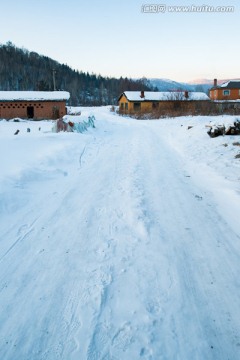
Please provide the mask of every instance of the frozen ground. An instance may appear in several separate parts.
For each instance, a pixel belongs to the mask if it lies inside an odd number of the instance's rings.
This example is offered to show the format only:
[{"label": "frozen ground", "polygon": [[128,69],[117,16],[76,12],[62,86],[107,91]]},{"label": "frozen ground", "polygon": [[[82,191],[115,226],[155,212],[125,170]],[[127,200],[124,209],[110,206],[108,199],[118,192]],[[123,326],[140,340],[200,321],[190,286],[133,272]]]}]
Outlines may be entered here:
[{"label": "frozen ground", "polygon": [[[232,143],[240,141],[239,136],[208,138],[205,126],[211,122],[227,123],[235,117],[193,117],[147,121],[137,121],[112,114],[107,107],[82,110],[82,115],[95,114],[96,127],[83,134],[51,132],[52,122],[12,122],[0,121],[0,154],[1,158],[0,193],[0,359],[9,360],[145,360],[236,360],[240,358],[240,219],[240,160],[235,158],[240,148]],[[13,135],[16,129],[20,130],[19,135]]]}]

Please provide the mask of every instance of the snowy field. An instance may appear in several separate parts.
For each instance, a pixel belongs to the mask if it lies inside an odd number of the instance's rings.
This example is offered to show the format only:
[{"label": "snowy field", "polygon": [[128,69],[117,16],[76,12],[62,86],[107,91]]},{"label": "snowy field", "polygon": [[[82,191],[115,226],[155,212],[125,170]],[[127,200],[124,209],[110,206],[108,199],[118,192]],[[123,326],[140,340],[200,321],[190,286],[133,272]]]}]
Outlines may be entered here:
[{"label": "snowy field", "polygon": [[[240,147],[232,144],[240,141],[240,136],[208,137],[206,125],[212,123],[230,123],[236,117],[189,117],[155,120],[134,120],[111,113],[108,107],[82,109],[82,116],[95,115],[97,127],[84,133],[51,133],[52,122],[0,121],[0,154],[1,158],[0,189],[0,360],[7,360],[210,360],[240,360],[240,159],[234,157],[240,153]],[[13,135],[18,128],[19,134]]]}]

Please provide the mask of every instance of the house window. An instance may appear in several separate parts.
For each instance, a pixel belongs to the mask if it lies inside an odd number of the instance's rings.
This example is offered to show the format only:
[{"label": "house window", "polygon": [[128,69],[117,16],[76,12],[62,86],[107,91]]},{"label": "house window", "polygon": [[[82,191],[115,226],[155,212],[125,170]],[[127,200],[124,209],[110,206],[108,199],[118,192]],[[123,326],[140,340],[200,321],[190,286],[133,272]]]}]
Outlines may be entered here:
[{"label": "house window", "polygon": [[128,108],[128,103],[125,103],[125,109],[127,112]]},{"label": "house window", "polygon": [[159,103],[157,102],[153,102],[152,105],[152,109],[154,110],[158,109],[159,105]]},{"label": "house window", "polygon": [[135,111],[140,111],[141,109],[141,103],[140,102],[136,102],[133,104],[134,110]]},{"label": "house window", "polygon": [[225,96],[229,96],[230,94],[230,90],[223,90],[223,95]]},{"label": "house window", "polygon": [[181,102],[176,100],[177,101],[173,101],[173,109],[176,110],[180,109],[181,107]]},{"label": "house window", "polygon": [[124,110],[124,103],[121,103],[121,110]]}]

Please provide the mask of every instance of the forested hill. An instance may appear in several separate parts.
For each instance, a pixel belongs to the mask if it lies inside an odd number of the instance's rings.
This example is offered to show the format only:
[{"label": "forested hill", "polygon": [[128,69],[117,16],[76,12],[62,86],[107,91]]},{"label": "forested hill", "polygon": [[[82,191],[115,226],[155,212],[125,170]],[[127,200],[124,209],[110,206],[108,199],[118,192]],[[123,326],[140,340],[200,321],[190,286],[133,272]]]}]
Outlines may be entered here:
[{"label": "forested hill", "polygon": [[46,56],[39,55],[38,53],[29,51],[25,49],[17,47],[10,42],[4,44],[0,44],[0,90],[17,90],[28,91],[26,90],[50,91],[54,90],[53,69],[55,72],[55,84],[57,90],[69,91],[71,96],[69,105],[98,105],[117,104],[117,98],[123,91],[130,90],[153,90],[150,84],[144,79],[135,81],[127,78],[106,78],[99,75],[86,73],[73,70],[68,65],[62,64]]}]

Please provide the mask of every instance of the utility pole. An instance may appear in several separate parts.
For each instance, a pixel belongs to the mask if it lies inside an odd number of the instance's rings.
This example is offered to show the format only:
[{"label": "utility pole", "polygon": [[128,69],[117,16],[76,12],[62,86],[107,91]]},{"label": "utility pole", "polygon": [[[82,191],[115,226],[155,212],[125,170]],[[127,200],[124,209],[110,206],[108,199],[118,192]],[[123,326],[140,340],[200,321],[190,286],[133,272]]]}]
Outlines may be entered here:
[{"label": "utility pole", "polygon": [[57,70],[53,69],[53,87],[55,92],[56,90],[56,80],[55,79],[56,71]]}]

